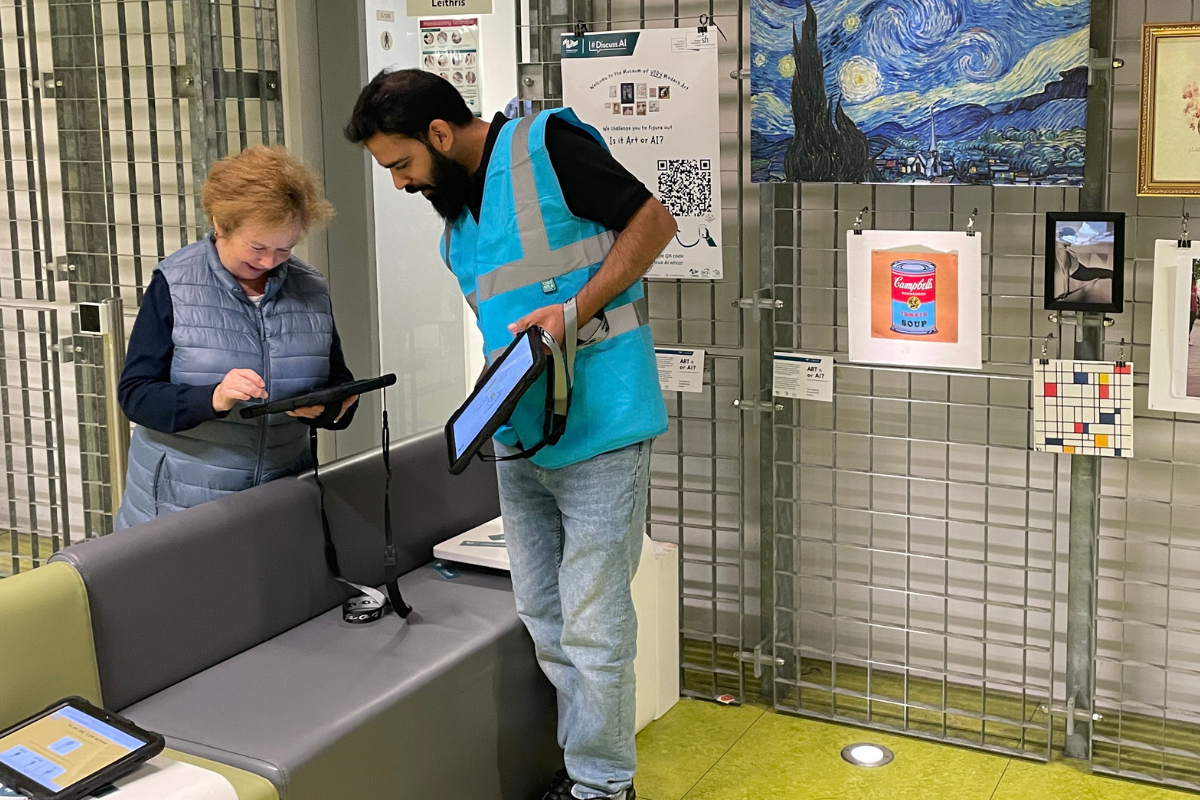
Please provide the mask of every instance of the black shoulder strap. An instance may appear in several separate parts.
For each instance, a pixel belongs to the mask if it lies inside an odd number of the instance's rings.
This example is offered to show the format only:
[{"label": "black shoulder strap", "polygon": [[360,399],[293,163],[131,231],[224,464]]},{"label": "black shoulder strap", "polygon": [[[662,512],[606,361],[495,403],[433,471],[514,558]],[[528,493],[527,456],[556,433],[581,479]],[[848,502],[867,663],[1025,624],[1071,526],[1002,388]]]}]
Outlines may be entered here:
[{"label": "black shoulder strap", "polygon": [[[317,427],[309,425],[310,452],[313,464],[314,476],[319,489],[319,502],[323,533],[325,558],[328,568],[335,579],[361,596],[369,597],[381,606],[387,601],[377,589],[350,582],[342,576],[326,510],[324,485],[319,475]],[[413,609],[403,601],[399,590],[395,550],[391,525],[390,502],[390,460],[387,445],[389,437],[386,410],[384,416],[384,459],[386,474],[384,501],[385,563],[385,581],[388,595],[393,607],[402,618],[407,618]]]},{"label": "black shoulder strap", "polygon": [[405,603],[401,595],[398,584],[397,561],[393,533],[390,503],[390,485],[392,473],[390,466],[390,435],[385,392],[383,401],[382,454],[385,469],[384,514],[385,554],[385,584],[389,599],[393,608],[400,617],[407,619],[413,608]]}]

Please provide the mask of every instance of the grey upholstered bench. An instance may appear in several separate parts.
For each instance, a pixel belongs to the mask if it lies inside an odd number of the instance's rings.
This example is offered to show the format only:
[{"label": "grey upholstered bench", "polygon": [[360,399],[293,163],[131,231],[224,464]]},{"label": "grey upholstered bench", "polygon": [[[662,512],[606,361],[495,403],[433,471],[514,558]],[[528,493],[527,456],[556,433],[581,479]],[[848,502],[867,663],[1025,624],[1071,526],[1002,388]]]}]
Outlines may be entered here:
[{"label": "grey upholstered bench", "polygon": [[[450,581],[428,566],[433,545],[498,515],[494,470],[478,464],[456,479],[446,473],[443,437],[434,432],[392,445],[392,504],[405,599],[416,608],[407,625],[393,614],[365,627],[341,621],[342,590],[326,569],[316,487],[310,477],[286,479],[72,547],[54,557],[71,563],[85,579],[105,705],[166,736],[170,747],[261,774],[273,782],[284,800],[470,798],[474,800],[526,800],[545,787],[562,760],[555,741],[555,695],[536,664],[531,641],[517,617],[507,576],[469,571]],[[342,569],[350,580],[377,585],[382,582],[382,465],[378,449],[321,470]]]}]

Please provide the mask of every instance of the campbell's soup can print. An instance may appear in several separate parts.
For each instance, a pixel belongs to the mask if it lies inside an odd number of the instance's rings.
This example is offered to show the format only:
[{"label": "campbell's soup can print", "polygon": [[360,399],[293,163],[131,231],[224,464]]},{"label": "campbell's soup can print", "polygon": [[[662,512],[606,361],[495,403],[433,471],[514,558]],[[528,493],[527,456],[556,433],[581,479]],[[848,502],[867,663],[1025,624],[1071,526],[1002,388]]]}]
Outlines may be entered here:
[{"label": "campbell's soup can print", "polygon": [[936,324],[936,266],[930,262],[915,260],[894,261],[891,267],[892,291],[892,316],[891,331],[909,335],[929,335],[937,333]]}]

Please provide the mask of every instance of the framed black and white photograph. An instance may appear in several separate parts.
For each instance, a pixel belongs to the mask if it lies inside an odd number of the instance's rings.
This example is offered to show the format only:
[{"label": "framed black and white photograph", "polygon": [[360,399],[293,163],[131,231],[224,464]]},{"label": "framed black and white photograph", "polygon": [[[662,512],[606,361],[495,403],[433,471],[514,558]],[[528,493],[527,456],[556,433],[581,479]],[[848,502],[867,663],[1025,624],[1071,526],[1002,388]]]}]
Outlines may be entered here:
[{"label": "framed black and white photograph", "polygon": [[1118,313],[1123,312],[1125,239],[1125,214],[1108,212],[1049,212],[1046,221],[1045,309]]}]

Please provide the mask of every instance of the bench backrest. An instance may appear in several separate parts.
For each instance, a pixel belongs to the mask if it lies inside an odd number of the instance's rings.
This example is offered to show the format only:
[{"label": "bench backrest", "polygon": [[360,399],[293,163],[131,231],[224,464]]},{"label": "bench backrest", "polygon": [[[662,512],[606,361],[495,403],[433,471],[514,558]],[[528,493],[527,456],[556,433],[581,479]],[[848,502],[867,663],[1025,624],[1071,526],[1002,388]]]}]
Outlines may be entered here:
[{"label": "bench backrest", "polygon": [[[72,564],[84,579],[90,604],[101,685],[106,706],[117,711],[340,605],[347,594],[326,569],[316,486],[310,475],[274,482],[68,548],[53,558]],[[392,510],[401,574],[430,561],[434,544],[499,515],[494,468],[477,464],[457,479],[447,472],[444,438],[439,430],[392,444]],[[322,473],[331,525],[343,573],[352,581],[377,585],[382,581],[382,459],[379,449],[329,465]]]}]

